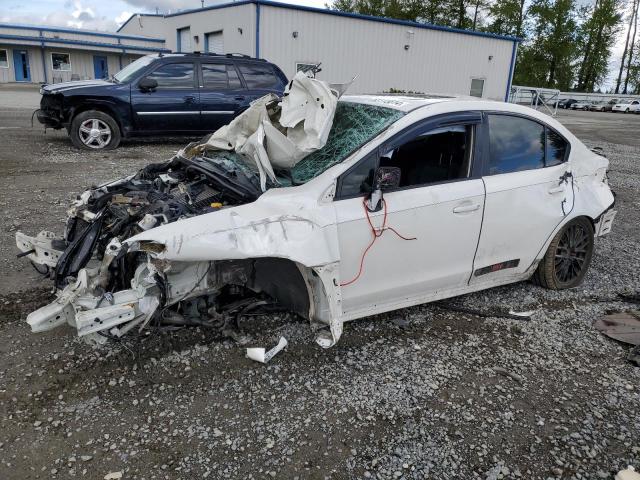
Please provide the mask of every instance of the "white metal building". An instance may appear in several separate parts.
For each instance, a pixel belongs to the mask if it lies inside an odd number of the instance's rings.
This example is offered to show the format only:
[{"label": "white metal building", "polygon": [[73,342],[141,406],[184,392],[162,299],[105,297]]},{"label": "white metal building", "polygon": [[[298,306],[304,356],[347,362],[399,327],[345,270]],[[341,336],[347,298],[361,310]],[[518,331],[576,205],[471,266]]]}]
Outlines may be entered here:
[{"label": "white metal building", "polygon": [[168,52],[162,39],[128,35],[72,29],[44,27],[10,24],[0,24],[0,83],[18,82],[31,83],[55,83],[72,80],[106,78],[142,55],[154,52]]},{"label": "white metal building", "polygon": [[348,93],[377,93],[393,89],[414,92],[473,95],[504,101],[508,98],[519,39],[485,33],[307,7],[262,0],[244,0],[166,15],[137,14],[131,17],[120,27],[119,32],[163,39],[172,51],[196,51],[220,53],[240,53],[264,58],[278,65],[288,77],[309,64],[323,63],[318,77],[333,82],[342,82],[358,76]]}]

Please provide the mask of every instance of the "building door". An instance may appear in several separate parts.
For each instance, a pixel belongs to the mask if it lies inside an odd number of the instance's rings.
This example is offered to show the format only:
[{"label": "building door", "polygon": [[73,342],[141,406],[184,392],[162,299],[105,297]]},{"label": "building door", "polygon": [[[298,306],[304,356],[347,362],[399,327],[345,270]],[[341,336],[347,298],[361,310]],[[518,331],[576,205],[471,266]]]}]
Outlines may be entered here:
[{"label": "building door", "polygon": [[205,34],[205,51],[209,53],[224,54],[223,31],[218,31]]},{"label": "building door", "polygon": [[185,27],[187,28],[182,28],[177,30],[177,51],[180,52],[188,52],[186,53],[192,52],[191,42],[191,38],[190,27]]},{"label": "building door", "polygon": [[28,50],[14,50],[13,53],[14,58],[15,80],[18,82],[31,82],[28,54]]},{"label": "building door", "polygon": [[93,55],[94,71],[94,79],[105,79],[109,77],[107,57],[105,56],[101,56]]}]

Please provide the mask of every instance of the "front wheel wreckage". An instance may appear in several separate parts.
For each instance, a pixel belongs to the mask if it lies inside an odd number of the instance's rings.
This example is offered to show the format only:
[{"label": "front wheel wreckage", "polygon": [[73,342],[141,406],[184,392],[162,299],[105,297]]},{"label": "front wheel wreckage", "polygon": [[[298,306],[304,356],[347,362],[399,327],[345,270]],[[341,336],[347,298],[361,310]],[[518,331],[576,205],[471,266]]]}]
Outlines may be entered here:
[{"label": "front wheel wreckage", "polygon": [[[289,260],[274,258],[192,262],[166,262],[147,255],[145,261],[139,263],[131,279],[130,288],[108,292],[110,270],[124,255],[140,253],[133,248],[114,239],[110,243],[101,262],[89,263],[58,292],[55,300],[28,315],[27,321],[33,332],[44,332],[66,324],[76,328],[78,335],[90,343],[100,345],[111,339],[120,339],[128,334],[141,334],[146,330],[162,328],[172,329],[192,326],[216,330],[240,343],[246,343],[247,338],[242,332],[241,324],[243,317],[267,314],[276,311],[288,311],[313,320],[312,325],[317,331],[316,343],[325,348],[333,346],[341,336],[342,326],[339,322],[316,321],[323,316],[318,310],[327,310],[328,306],[319,304],[317,300],[326,296],[312,293],[323,288],[321,277],[331,275],[331,269],[320,269],[313,273]],[[27,249],[30,238],[25,236],[22,240]]]}]

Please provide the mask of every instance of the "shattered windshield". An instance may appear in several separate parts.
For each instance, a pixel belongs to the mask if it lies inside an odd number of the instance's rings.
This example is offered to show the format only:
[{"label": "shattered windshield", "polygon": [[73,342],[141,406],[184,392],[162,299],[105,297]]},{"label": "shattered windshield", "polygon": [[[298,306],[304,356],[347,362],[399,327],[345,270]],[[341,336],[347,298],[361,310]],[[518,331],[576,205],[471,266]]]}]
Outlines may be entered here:
[{"label": "shattered windshield", "polygon": [[305,157],[291,169],[291,178],[295,184],[302,184],[317,176],[332,166],[341,162],[353,152],[405,114],[401,111],[390,108],[366,104],[345,102],[338,102],[332,126],[325,146]]}]

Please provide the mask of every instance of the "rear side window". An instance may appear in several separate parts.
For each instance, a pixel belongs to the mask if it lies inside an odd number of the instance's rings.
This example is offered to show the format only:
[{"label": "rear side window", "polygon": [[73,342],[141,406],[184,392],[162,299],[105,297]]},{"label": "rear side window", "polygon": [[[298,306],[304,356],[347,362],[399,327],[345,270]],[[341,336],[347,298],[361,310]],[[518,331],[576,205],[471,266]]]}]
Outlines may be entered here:
[{"label": "rear side window", "polygon": [[546,131],[546,160],[545,162],[546,166],[554,166],[563,163],[566,159],[568,151],[568,145],[564,138],[555,132],[547,128]]},{"label": "rear side window", "polygon": [[490,150],[489,171],[490,175],[514,172],[544,167],[545,151],[545,130],[542,125],[533,121],[520,117],[504,115],[489,115]]},{"label": "rear side window", "polygon": [[271,66],[267,64],[239,64],[238,67],[245,81],[247,88],[252,89],[274,89],[280,87],[281,83],[275,74]]},{"label": "rear side window", "polygon": [[209,89],[225,90],[230,89],[237,89],[242,88],[238,74],[234,66],[229,64],[202,64],[202,71],[204,86],[204,88]]},{"label": "rear side window", "polygon": [[194,67],[193,63],[173,63],[169,64],[163,65],[146,77],[157,81],[159,89],[169,89],[190,88],[194,88]]}]

